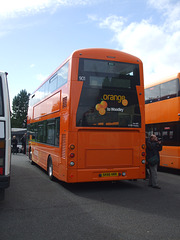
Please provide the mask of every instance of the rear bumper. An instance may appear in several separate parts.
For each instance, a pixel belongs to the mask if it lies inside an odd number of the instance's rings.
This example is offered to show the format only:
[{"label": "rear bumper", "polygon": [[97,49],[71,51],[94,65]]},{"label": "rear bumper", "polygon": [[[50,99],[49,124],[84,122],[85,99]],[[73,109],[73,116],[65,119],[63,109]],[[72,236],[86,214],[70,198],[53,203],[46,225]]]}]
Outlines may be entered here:
[{"label": "rear bumper", "polygon": [[10,175],[6,176],[0,176],[0,188],[8,188],[10,184]]},{"label": "rear bumper", "polygon": [[73,170],[73,169],[68,171],[68,177],[67,182],[88,182],[107,181],[117,181],[121,180],[140,179],[145,179],[145,165],[141,165],[143,166],[135,167],[120,168],[108,169],[81,169]]}]

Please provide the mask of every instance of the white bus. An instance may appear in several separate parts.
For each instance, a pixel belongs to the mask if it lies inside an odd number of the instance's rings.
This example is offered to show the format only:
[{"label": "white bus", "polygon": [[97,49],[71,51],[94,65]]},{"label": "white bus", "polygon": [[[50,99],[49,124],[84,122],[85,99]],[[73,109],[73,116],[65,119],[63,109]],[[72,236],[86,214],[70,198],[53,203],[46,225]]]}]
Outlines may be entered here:
[{"label": "white bus", "polygon": [[3,72],[0,72],[0,199],[2,200],[4,197],[4,192],[5,188],[9,187],[10,183],[10,177],[11,157],[11,134],[10,113],[10,106],[9,95],[7,77],[7,73]]}]

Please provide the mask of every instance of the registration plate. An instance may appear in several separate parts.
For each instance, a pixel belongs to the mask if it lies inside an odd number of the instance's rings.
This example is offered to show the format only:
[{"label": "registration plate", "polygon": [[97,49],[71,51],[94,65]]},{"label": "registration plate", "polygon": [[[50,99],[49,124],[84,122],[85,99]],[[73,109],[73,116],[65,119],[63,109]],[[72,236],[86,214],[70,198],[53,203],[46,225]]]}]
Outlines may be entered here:
[{"label": "registration plate", "polygon": [[107,173],[102,173],[101,176],[104,177],[114,177],[118,176],[118,172],[105,172]]}]

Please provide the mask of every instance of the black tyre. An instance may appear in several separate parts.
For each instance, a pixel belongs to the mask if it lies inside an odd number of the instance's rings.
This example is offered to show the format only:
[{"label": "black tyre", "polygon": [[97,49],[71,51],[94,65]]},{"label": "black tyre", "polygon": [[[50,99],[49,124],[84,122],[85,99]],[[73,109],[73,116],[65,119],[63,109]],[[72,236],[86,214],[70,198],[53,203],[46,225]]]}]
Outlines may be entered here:
[{"label": "black tyre", "polygon": [[30,147],[29,151],[29,155],[28,153],[29,157],[29,158],[31,165],[34,165],[34,163],[32,159],[32,152]]},{"label": "black tyre", "polygon": [[52,180],[54,179],[53,174],[53,166],[51,157],[49,157],[48,162],[48,175],[51,181]]}]

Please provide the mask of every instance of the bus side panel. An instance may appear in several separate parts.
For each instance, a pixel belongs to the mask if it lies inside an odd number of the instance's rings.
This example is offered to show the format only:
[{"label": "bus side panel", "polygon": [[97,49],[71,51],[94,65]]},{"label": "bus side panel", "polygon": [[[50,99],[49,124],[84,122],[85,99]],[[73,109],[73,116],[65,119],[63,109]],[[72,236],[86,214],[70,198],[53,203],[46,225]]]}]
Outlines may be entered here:
[{"label": "bus side panel", "polygon": [[37,104],[34,108],[34,119],[39,118],[45,115],[52,114],[56,112],[60,111],[60,92],[58,92],[49,98],[45,100],[39,104]]},{"label": "bus side panel", "polygon": [[7,74],[3,72],[4,73],[0,73],[0,81],[1,86],[0,99],[0,103],[4,111],[1,111],[0,121],[1,121],[0,137],[1,141],[0,140],[1,159],[1,163],[0,168],[1,166],[0,182],[0,186],[1,188],[5,188],[9,187],[10,183],[10,179],[11,159],[11,133],[10,114],[10,107],[9,92],[8,87]]},{"label": "bus side panel", "polygon": [[5,81],[4,82],[4,96],[5,110],[6,128],[6,153],[7,159],[5,167],[5,173],[6,175],[10,175],[11,158],[11,130],[10,113],[10,103],[9,94],[8,85],[7,76],[5,73],[4,77]]},{"label": "bus side panel", "polygon": [[[145,115],[146,125],[152,124],[155,126],[160,124],[165,123],[177,122],[177,125],[180,119],[178,115],[179,111],[179,105],[180,97],[175,97],[177,98],[173,98],[157,102],[151,103],[145,105]],[[160,153],[160,166],[165,167],[180,169],[180,150],[179,146],[163,146],[163,148],[161,152]]]},{"label": "bus side panel", "polygon": [[62,179],[61,178],[59,175],[60,169],[60,165],[61,167],[62,162],[60,154],[60,147],[50,146],[43,144],[38,143],[38,144],[34,142],[31,142],[32,154],[32,160],[37,164],[43,168],[45,170],[47,170],[47,165],[49,156],[51,157],[53,165],[53,175],[57,177],[58,179]]},{"label": "bus side panel", "polygon": [[137,93],[138,97],[139,104],[141,115],[141,121],[142,125],[141,128],[141,132],[142,130],[144,134],[145,132],[145,109],[144,94],[144,87],[142,86],[136,86]]},{"label": "bus side panel", "polygon": [[180,151],[179,147],[175,146],[163,146],[163,150],[160,153],[160,166],[165,167],[173,168],[178,169],[180,169]]},{"label": "bus side panel", "polygon": [[178,98],[174,98],[166,100],[153,103],[145,105],[145,114],[146,124],[156,123],[167,122],[179,121],[179,115],[178,117],[179,107],[179,103],[180,97],[176,97]]}]

